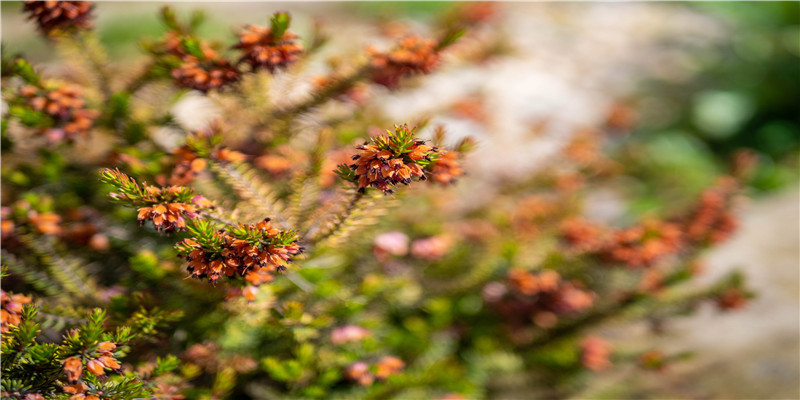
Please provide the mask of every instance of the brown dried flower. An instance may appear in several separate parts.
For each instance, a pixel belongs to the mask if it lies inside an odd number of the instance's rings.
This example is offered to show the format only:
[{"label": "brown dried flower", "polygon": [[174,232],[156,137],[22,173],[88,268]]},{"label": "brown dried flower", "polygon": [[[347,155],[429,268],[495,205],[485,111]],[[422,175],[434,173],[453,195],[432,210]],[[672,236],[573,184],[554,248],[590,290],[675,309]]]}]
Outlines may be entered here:
[{"label": "brown dried flower", "polygon": [[183,87],[197,90],[206,93],[211,90],[219,89],[239,80],[240,78],[240,73],[229,61],[221,57],[213,57],[202,59],[191,56],[187,56],[182,64],[177,68],[172,70],[172,75],[177,85]]},{"label": "brown dried flower", "polygon": [[49,35],[57,31],[80,30],[85,30],[91,28],[92,23],[91,18],[91,12],[93,8],[93,3],[86,1],[59,1],[49,0],[45,1],[31,0],[26,0],[23,7],[23,11],[28,14],[28,20],[35,20],[39,28],[45,35]]},{"label": "brown dried flower", "polygon": [[375,83],[391,88],[395,88],[404,77],[420,74],[427,74],[433,71],[440,59],[439,51],[435,41],[414,36],[410,36],[401,40],[397,47],[390,51],[385,53],[372,48],[367,50],[371,58],[371,80]]},{"label": "brown dried flower", "polygon": [[685,230],[689,239],[694,243],[703,244],[719,243],[729,238],[737,228],[738,222],[735,216],[731,211],[731,200],[737,189],[738,183],[732,178],[727,177],[719,180],[717,184],[703,192],[698,205],[686,220],[685,225]]},{"label": "brown dried flower", "polygon": [[597,371],[610,367],[611,365],[609,358],[612,348],[610,343],[604,340],[594,336],[588,336],[583,339],[580,344],[581,350],[581,364],[585,367],[592,370]]},{"label": "brown dried flower", "polygon": [[99,115],[99,111],[86,109],[80,87],[73,84],[50,90],[26,84],[20,91],[21,95],[32,109],[42,112],[53,119],[52,126],[46,127],[42,131],[52,143],[63,140],[72,141],[78,136],[87,136],[95,120]]},{"label": "brown dried flower", "polygon": [[7,292],[0,290],[0,332],[4,333],[8,332],[11,326],[17,326],[21,321],[21,314],[23,309],[23,305],[31,303],[32,299],[21,294],[8,294]]},{"label": "brown dried flower", "polygon": [[[235,48],[241,50],[243,54],[239,61],[250,65],[254,71],[262,68],[274,73],[278,69],[286,68],[290,64],[295,62],[299,59],[299,55],[304,51],[303,47],[297,40],[297,35],[287,30],[276,32],[271,28],[253,25],[249,25],[239,35],[239,41]],[[279,33],[279,36],[274,33]]]},{"label": "brown dried flower", "polygon": [[298,235],[291,231],[283,231],[273,228],[268,218],[256,224],[244,224],[225,230],[214,232],[213,237],[202,240],[197,238],[184,240],[178,243],[176,247],[181,255],[189,262],[188,268],[193,278],[206,278],[214,284],[221,277],[245,276],[248,282],[255,285],[270,281],[259,274],[269,274],[286,269],[285,265],[296,255],[302,252],[302,248],[297,244]]},{"label": "brown dried flower", "polygon": [[359,153],[352,156],[354,163],[348,166],[351,171],[346,171],[346,166],[340,166],[340,176],[357,183],[359,191],[363,192],[366,188],[371,186],[383,191],[388,194],[393,192],[391,187],[400,183],[407,185],[411,182],[412,175],[422,180],[427,179],[424,170],[438,155],[438,147],[427,145],[425,141],[414,139],[414,130],[410,130],[406,124],[402,126],[395,126],[395,132],[389,131],[372,139],[371,142],[357,147]]}]

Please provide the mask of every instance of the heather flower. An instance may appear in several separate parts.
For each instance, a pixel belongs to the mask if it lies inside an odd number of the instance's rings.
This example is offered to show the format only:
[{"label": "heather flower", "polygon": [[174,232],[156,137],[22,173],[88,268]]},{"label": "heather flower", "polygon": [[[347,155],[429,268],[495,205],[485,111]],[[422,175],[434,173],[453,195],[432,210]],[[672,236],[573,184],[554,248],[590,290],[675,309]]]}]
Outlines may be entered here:
[{"label": "heather flower", "polygon": [[664,353],[660,350],[656,349],[655,350],[651,350],[644,353],[639,357],[637,362],[640,367],[644,369],[660,371],[666,367],[666,361]]},{"label": "heather flower", "polygon": [[371,385],[374,381],[374,375],[369,372],[369,365],[363,362],[356,362],[348,367],[345,372],[345,376],[349,379],[353,381],[357,382],[362,386],[367,386]]},{"label": "heather flower", "polygon": [[71,357],[64,360],[64,372],[66,373],[68,381],[73,382],[77,382],[80,378],[82,374],[83,370],[83,365],[79,357]]},{"label": "heather flower", "polygon": [[170,185],[187,185],[194,181],[197,175],[206,169],[208,163],[205,159],[209,159],[223,163],[234,162],[240,162],[245,159],[245,155],[237,151],[230,150],[221,146],[223,131],[221,123],[217,119],[206,129],[197,130],[188,135],[186,143],[172,152],[176,159],[175,165],[169,179]]},{"label": "heather flower", "polygon": [[597,251],[604,246],[609,234],[607,228],[597,224],[578,218],[571,218],[562,222],[560,227],[562,239],[572,248],[582,252],[593,252]]},{"label": "heather flower", "polygon": [[415,240],[411,246],[411,252],[414,257],[433,262],[442,258],[452,246],[453,242],[449,236],[445,235],[437,235],[429,238]]},{"label": "heather flower", "polygon": [[209,235],[204,232],[205,228],[193,229],[194,238],[183,240],[176,245],[180,256],[184,257],[189,264],[188,268],[192,277],[200,279],[206,278],[213,284],[221,277],[247,276],[249,282],[254,284],[269,281],[251,273],[272,273],[285,270],[285,266],[293,257],[302,252],[302,248],[297,244],[298,237],[295,232],[278,230],[271,226],[268,218],[257,224],[243,224],[224,230],[216,231]]},{"label": "heather flower", "polygon": [[452,184],[464,173],[459,162],[461,155],[459,152],[455,151],[442,150],[439,157],[432,164],[431,173],[432,181],[444,185]]},{"label": "heather flower", "polygon": [[375,376],[379,379],[385,379],[392,375],[400,373],[405,366],[405,363],[400,359],[396,357],[392,356],[383,356],[376,364],[376,369]]},{"label": "heather flower", "polygon": [[196,90],[206,93],[212,90],[219,89],[237,81],[240,79],[239,71],[227,60],[221,57],[217,57],[201,59],[196,57],[188,56],[180,66],[172,70],[171,74],[175,80],[176,85],[182,87]]},{"label": "heather flower", "polygon": [[240,71],[228,60],[222,56],[207,42],[178,32],[169,31],[160,47],[153,50],[156,55],[162,57],[166,64],[171,70],[171,74],[177,86],[198,90],[204,93],[212,90],[219,89],[241,79]]},{"label": "heather flower", "polygon": [[716,303],[719,309],[723,311],[737,310],[746,307],[749,295],[739,288],[729,288],[720,294],[716,299]]},{"label": "heather flower", "polygon": [[483,291],[484,301],[506,318],[513,326],[524,325],[532,322],[543,328],[550,328],[556,325],[558,321],[558,316],[575,314],[584,311],[592,306],[596,297],[594,293],[585,289],[576,282],[564,281],[560,275],[555,270],[546,270],[536,273],[532,273],[519,268],[514,268],[509,271],[505,285],[498,282],[487,284]]},{"label": "heather flower", "polygon": [[193,191],[188,188],[180,186],[156,187],[144,183],[140,185],[133,179],[119,171],[106,169],[101,174],[102,180],[117,187],[118,192],[110,193],[109,197],[116,201],[134,206],[139,206],[137,217],[141,225],[148,220],[152,222],[158,231],[170,233],[176,230],[186,230],[186,221],[197,218],[199,211],[213,208],[209,201],[201,196],[194,196]]},{"label": "heather flower", "polygon": [[91,12],[94,6],[91,2],[85,1],[59,1],[49,0],[45,1],[31,0],[26,0],[23,7],[23,11],[28,14],[28,19],[33,20],[37,23],[38,27],[45,35],[49,35],[57,31],[80,30],[85,30],[91,28],[92,23],[91,18]]},{"label": "heather flower", "polygon": [[594,336],[588,336],[583,339],[580,344],[581,350],[581,364],[585,367],[594,371],[598,371],[610,367],[611,365],[609,358],[612,348],[610,343],[604,340]]},{"label": "heather flower", "polygon": [[395,132],[388,131],[382,135],[372,138],[370,142],[356,147],[360,152],[352,156],[353,163],[349,167],[342,165],[337,173],[342,177],[357,184],[359,192],[363,192],[368,187],[374,187],[388,194],[393,192],[392,187],[400,183],[408,185],[414,176],[421,180],[427,180],[424,169],[433,161],[438,158],[438,147],[427,145],[425,141],[414,139],[414,129],[410,130],[407,125],[395,126]]},{"label": "heather flower", "polygon": [[376,236],[373,242],[373,251],[377,258],[385,258],[389,255],[396,256],[403,256],[407,254],[409,249],[409,239],[407,235],[402,232],[396,231],[390,231]]},{"label": "heather flower", "polygon": [[295,62],[299,59],[299,55],[304,51],[303,46],[297,40],[297,35],[287,30],[291,19],[288,13],[277,13],[273,16],[271,28],[253,25],[249,25],[239,35],[239,41],[234,48],[241,50],[243,54],[239,61],[250,65],[253,71],[264,68],[273,73],[278,69],[286,68],[290,64]]},{"label": "heather flower", "polygon": [[561,224],[561,236],[573,249],[595,255],[609,262],[624,264],[632,268],[649,267],[666,256],[677,253],[683,245],[683,235],[679,225],[655,219],[646,220],[641,224],[625,229],[611,229],[579,219],[570,219]]},{"label": "heather flower", "polygon": [[612,235],[611,241],[600,251],[600,256],[610,261],[622,263],[632,268],[646,267],[651,265],[666,255],[673,254],[679,251],[682,244],[682,232],[678,225],[653,219],[645,221],[640,225],[626,229],[615,231]]},{"label": "heather flower", "polygon": [[0,332],[5,333],[9,331],[11,326],[17,326],[21,321],[21,316],[24,304],[29,304],[32,300],[31,298],[20,294],[10,294],[4,291],[0,290]]},{"label": "heather flower", "polygon": [[684,229],[689,240],[694,243],[703,244],[719,243],[729,238],[737,228],[739,222],[730,210],[732,201],[731,200],[737,189],[737,182],[732,178],[723,178],[715,185],[702,193],[699,203],[686,220]]},{"label": "heather flower", "polygon": [[46,89],[30,85],[26,85],[19,91],[28,106],[35,110],[43,113],[51,118],[53,122],[40,131],[52,142],[58,142],[62,140],[72,141],[78,136],[86,136],[93,125],[94,121],[99,115],[99,111],[86,109],[80,88],[75,85],[68,85],[53,89]]},{"label": "heather flower", "polygon": [[390,51],[385,53],[369,47],[368,52],[371,58],[371,80],[375,83],[391,88],[396,87],[402,78],[419,74],[427,74],[433,71],[439,62],[440,58],[438,46],[435,41],[411,36],[401,40],[397,47]]},{"label": "heather flower", "polygon": [[362,327],[354,325],[348,325],[337,328],[332,331],[330,336],[332,344],[339,345],[350,342],[357,342],[371,335],[370,331]]}]

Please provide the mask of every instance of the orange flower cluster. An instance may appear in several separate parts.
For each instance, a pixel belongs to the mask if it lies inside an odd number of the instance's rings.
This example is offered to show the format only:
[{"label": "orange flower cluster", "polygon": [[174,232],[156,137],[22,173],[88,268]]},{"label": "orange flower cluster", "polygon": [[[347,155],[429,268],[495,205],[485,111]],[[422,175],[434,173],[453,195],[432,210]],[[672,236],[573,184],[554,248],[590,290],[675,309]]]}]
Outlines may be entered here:
[{"label": "orange flower cluster", "polygon": [[26,0],[23,7],[23,11],[27,13],[29,20],[35,20],[39,28],[46,36],[57,31],[64,31],[74,29],[90,29],[92,24],[91,17],[91,12],[93,8],[93,3],[86,1],[61,1],[49,0],[45,1],[31,0]]},{"label": "orange flower cluster", "polygon": [[464,173],[459,163],[460,153],[456,151],[441,150],[441,155],[432,165],[431,173],[432,181],[444,185],[448,185],[453,183]]},{"label": "orange flower cluster", "polygon": [[424,168],[429,166],[438,153],[438,147],[427,145],[425,141],[414,139],[413,132],[405,125],[401,127],[397,125],[394,133],[388,131],[384,134],[373,138],[369,144],[357,146],[359,153],[352,156],[353,163],[349,167],[355,174],[351,177],[357,184],[360,192],[371,186],[383,191],[388,194],[393,192],[391,187],[400,183],[407,185],[411,182],[412,175],[422,180],[426,179]]},{"label": "orange flower cluster", "polygon": [[642,224],[625,229],[614,230],[579,219],[572,219],[564,222],[561,228],[562,238],[576,250],[587,253],[596,255],[609,262],[621,263],[633,268],[649,267],[666,256],[677,253],[683,245],[683,236],[680,225],[655,219],[646,220]]},{"label": "orange flower cluster", "polygon": [[368,48],[368,52],[371,58],[371,80],[375,83],[391,88],[396,87],[402,79],[408,76],[419,74],[427,74],[433,71],[440,60],[439,50],[435,41],[414,36],[403,38],[397,47],[387,53],[381,52],[373,48]]},{"label": "orange flower cluster", "polygon": [[301,253],[303,249],[297,243],[298,238],[295,232],[278,230],[272,227],[268,218],[256,224],[243,224],[230,229],[217,231],[207,240],[195,239],[185,239],[177,244],[178,251],[189,263],[188,269],[192,277],[200,279],[206,278],[213,284],[222,276],[232,277],[237,275],[244,276],[247,282],[256,286],[272,280],[271,273],[285,270],[285,264],[291,261],[293,257]]},{"label": "orange flower cluster", "polygon": [[217,143],[221,140],[222,130],[221,125],[216,121],[207,129],[195,131],[187,137],[187,144],[176,149],[173,154],[177,160],[168,181],[170,185],[187,185],[193,182],[197,174],[205,170],[207,166],[206,158],[217,161],[224,162],[240,162],[245,159],[245,155],[239,152],[222,147]]},{"label": "orange flower cluster", "polygon": [[17,326],[21,321],[21,316],[23,305],[31,303],[32,299],[29,297],[19,294],[8,294],[7,292],[0,290],[0,332],[4,333],[8,332],[11,326]]},{"label": "orange flower cluster", "polygon": [[243,32],[239,33],[239,42],[234,48],[239,49],[244,53],[239,61],[250,65],[254,71],[263,68],[273,72],[277,69],[281,69],[298,60],[299,56],[304,50],[303,45],[296,41],[297,35],[289,31],[283,31],[279,37],[275,37],[272,28],[253,25],[249,25]]},{"label": "orange flower cluster", "polygon": [[666,255],[677,253],[682,245],[682,233],[679,225],[658,220],[649,220],[640,225],[612,232],[611,239],[600,252],[600,256],[611,261],[625,264],[632,268],[647,267],[652,265]]},{"label": "orange flower cluster", "polygon": [[376,378],[380,380],[384,380],[393,375],[401,373],[406,364],[400,359],[393,356],[384,356],[371,368],[366,362],[357,362],[349,366],[345,372],[345,376],[350,380],[357,382],[360,386],[369,386],[373,384]]},{"label": "orange flower cluster", "polygon": [[225,58],[219,55],[207,42],[190,37],[183,36],[176,32],[168,32],[164,41],[164,53],[180,59],[181,65],[176,68],[172,69],[171,73],[178,86],[198,90],[204,93],[212,90],[221,88],[240,79],[240,71]]},{"label": "orange flower cluster", "polygon": [[84,102],[80,88],[75,85],[69,85],[55,89],[49,90],[30,85],[26,85],[21,89],[20,93],[30,107],[37,111],[41,111],[53,119],[53,125],[43,131],[51,142],[66,140],[70,141],[79,136],[86,136],[91,128],[95,119],[100,115],[98,111],[84,108]]},{"label": "orange flower cluster", "polygon": [[641,354],[637,361],[637,363],[641,368],[649,370],[662,371],[667,367],[667,360],[663,352],[658,349],[654,349]]},{"label": "orange flower cluster", "polygon": [[564,315],[578,313],[592,306],[595,299],[594,293],[583,289],[581,284],[573,282],[565,282],[557,272],[552,270],[545,270],[536,274],[518,268],[509,271],[507,284],[491,283],[484,289],[484,299],[513,325],[524,325],[532,321],[538,326],[545,328],[553,327],[557,323],[559,315]]},{"label": "orange flower cluster", "polygon": [[[137,218],[141,225],[147,220],[151,221],[158,231],[162,230],[166,233],[170,233],[176,230],[184,230],[186,227],[186,219],[193,219],[197,217],[197,210],[205,208],[211,208],[210,202],[201,196],[197,196],[193,204],[175,202],[156,204],[152,206],[144,207],[139,208]],[[155,192],[160,191],[173,192],[180,189],[180,187],[173,186],[162,188],[148,186],[146,190]]]},{"label": "orange flower cluster", "polygon": [[611,366],[609,358],[612,348],[610,343],[600,338],[593,336],[587,336],[580,342],[581,354],[581,364],[585,367],[594,371],[597,371],[605,369]]},{"label": "orange flower cluster", "polygon": [[221,57],[217,57],[202,59],[191,56],[184,58],[184,63],[177,68],[172,70],[172,75],[178,86],[194,89],[206,93],[211,90],[219,89],[240,79],[239,71],[227,60]]},{"label": "orange flower cluster", "polygon": [[748,299],[748,295],[742,290],[738,288],[731,288],[726,290],[716,298],[717,305],[720,310],[727,311],[741,309],[747,305]]},{"label": "orange flower cluster", "polygon": [[13,236],[17,225],[30,224],[38,233],[46,235],[59,235],[62,231],[61,222],[61,218],[58,214],[51,212],[39,212],[31,208],[31,205],[25,201],[19,201],[11,207],[4,207],[0,208],[0,232],[3,239],[7,239]]},{"label": "orange flower cluster", "polygon": [[571,218],[563,221],[560,228],[562,239],[572,248],[580,252],[593,253],[598,252],[604,247],[608,237],[608,232],[607,228],[590,222],[580,218]]},{"label": "orange flower cluster", "polygon": [[738,226],[738,222],[731,210],[731,198],[737,189],[737,182],[732,178],[723,178],[714,186],[708,189],[701,195],[699,203],[686,221],[685,231],[690,241],[700,244],[709,244],[722,242],[730,237]]},{"label": "orange flower cluster", "polygon": [[111,342],[105,341],[97,344],[88,355],[82,356],[75,356],[65,359],[63,367],[68,382],[73,384],[63,389],[69,394],[72,389],[76,395],[84,392],[87,388],[79,382],[85,368],[97,377],[105,376],[106,372],[105,369],[110,369],[115,371],[119,371],[121,367],[117,360],[114,357],[113,351],[116,349],[117,345]]}]

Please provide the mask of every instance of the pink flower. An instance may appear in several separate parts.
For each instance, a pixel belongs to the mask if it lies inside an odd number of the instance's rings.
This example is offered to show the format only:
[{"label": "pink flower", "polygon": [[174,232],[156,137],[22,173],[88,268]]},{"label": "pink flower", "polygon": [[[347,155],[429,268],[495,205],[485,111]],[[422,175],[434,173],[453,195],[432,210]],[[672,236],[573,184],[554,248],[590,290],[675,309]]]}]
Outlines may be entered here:
[{"label": "pink flower", "polygon": [[374,241],[374,252],[377,258],[384,258],[389,255],[396,256],[403,256],[408,253],[409,243],[409,239],[407,235],[398,231],[390,231],[377,236]]},{"label": "pink flower", "polygon": [[413,256],[419,258],[429,261],[436,261],[444,256],[452,245],[452,239],[448,236],[442,235],[438,235],[429,238],[416,240],[412,243],[412,249],[411,251]]},{"label": "pink flower", "polygon": [[334,329],[331,334],[331,340],[333,344],[338,345],[350,342],[357,342],[371,335],[370,331],[362,327],[354,325],[348,325]]}]

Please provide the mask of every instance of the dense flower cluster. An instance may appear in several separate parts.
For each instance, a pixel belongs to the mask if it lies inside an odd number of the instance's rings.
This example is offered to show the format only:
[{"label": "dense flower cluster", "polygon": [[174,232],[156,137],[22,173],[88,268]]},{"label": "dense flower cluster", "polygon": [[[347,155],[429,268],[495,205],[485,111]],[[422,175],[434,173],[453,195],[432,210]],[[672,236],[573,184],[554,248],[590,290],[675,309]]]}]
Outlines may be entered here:
[{"label": "dense flower cluster", "polygon": [[388,52],[381,52],[373,48],[369,48],[368,52],[371,58],[371,80],[375,83],[391,88],[395,88],[404,77],[420,74],[427,74],[433,71],[441,59],[436,41],[413,36],[402,39],[397,47]]},{"label": "dense flower cluster", "polygon": [[581,364],[586,368],[596,371],[608,368],[612,365],[609,359],[611,351],[611,346],[609,342],[600,338],[593,336],[587,336],[580,341],[581,355]]},{"label": "dense flower cluster", "polygon": [[416,176],[421,180],[427,180],[424,169],[433,161],[438,158],[438,148],[427,144],[423,141],[414,138],[414,130],[410,130],[406,124],[402,126],[395,126],[395,132],[388,131],[384,134],[374,138],[368,143],[358,146],[359,153],[352,156],[353,164],[349,165],[349,172],[347,166],[340,166],[339,173],[343,178],[353,181],[358,185],[358,190],[362,192],[368,187],[374,187],[388,194],[394,192],[391,188],[399,183],[407,185],[412,181],[412,176]]},{"label": "dense flower cluster", "polygon": [[271,28],[253,25],[247,26],[245,30],[239,33],[239,41],[235,47],[244,53],[239,61],[250,65],[253,70],[264,69],[273,72],[278,69],[284,68],[290,64],[296,62],[303,51],[303,46],[297,40],[297,35],[285,29],[276,29],[275,22]]},{"label": "dense flower cluster", "polygon": [[28,15],[28,19],[35,20],[39,28],[44,34],[49,35],[57,31],[64,31],[74,29],[90,29],[92,24],[91,17],[91,12],[93,8],[93,3],[86,1],[61,1],[49,0],[45,1],[33,0],[25,0],[23,9]]},{"label": "dense flower cluster", "polygon": [[50,90],[26,84],[20,91],[21,95],[32,109],[43,113],[53,119],[52,123],[42,131],[50,141],[55,142],[63,140],[72,140],[78,136],[86,136],[91,128],[95,120],[99,115],[99,111],[86,109],[80,88],[75,85],[69,85]]},{"label": "dense flower cluster", "polygon": [[9,331],[10,326],[17,326],[21,321],[21,315],[24,303],[25,304],[31,303],[32,299],[21,294],[10,294],[0,289],[0,332],[4,333]]},{"label": "dense flower cluster", "polygon": [[347,368],[345,372],[346,377],[362,386],[369,386],[373,384],[376,378],[380,380],[384,380],[390,376],[401,373],[406,364],[399,358],[392,356],[385,356],[380,359],[372,368],[366,363],[362,361],[354,363]]},{"label": "dense flower cluster", "polygon": [[198,90],[204,93],[215,89],[219,89],[240,79],[240,72],[231,62],[222,56],[205,41],[196,39],[190,36],[182,35],[176,32],[168,32],[163,43],[163,54],[177,58],[179,65],[171,70],[171,74],[178,86]]},{"label": "dense flower cluster", "polygon": [[432,182],[438,183],[442,185],[447,185],[452,184],[464,173],[458,160],[461,156],[460,152],[454,151],[442,150],[439,157],[432,165],[431,172]]},{"label": "dense flower cluster", "polygon": [[[207,208],[211,205],[204,198],[197,196],[194,200],[194,204],[183,203],[179,202],[167,202],[156,204],[152,206],[139,208],[137,218],[142,225],[145,221],[150,220],[159,232],[162,228],[166,234],[178,230],[184,230],[186,227],[186,219],[196,219],[198,208]],[[171,186],[159,189],[160,193],[150,192],[162,198],[168,197],[183,188]],[[151,186],[150,188],[157,189]]]},{"label": "dense flower cluster", "polygon": [[484,300],[502,315],[513,325],[525,325],[531,320],[538,326],[545,328],[553,327],[557,323],[559,315],[566,315],[580,312],[592,306],[595,299],[595,294],[582,288],[580,283],[563,281],[559,273],[552,270],[545,270],[535,274],[521,269],[512,269],[505,284],[497,282],[488,284],[484,289]]},{"label": "dense flower cluster", "polygon": [[679,225],[658,220],[648,220],[639,225],[612,232],[611,239],[600,252],[600,256],[612,262],[621,263],[633,268],[650,266],[663,257],[678,252],[682,244],[682,233]]},{"label": "dense flower cluster", "polygon": [[118,192],[110,193],[109,197],[118,202],[134,206],[139,206],[137,218],[141,224],[148,220],[152,222],[156,229],[168,233],[186,228],[186,221],[196,218],[200,210],[213,208],[212,204],[202,196],[194,196],[192,190],[186,187],[178,186],[158,187],[149,185],[145,183],[141,186],[133,179],[117,170],[106,169],[101,174],[102,180],[117,187]]},{"label": "dense flower cluster", "polygon": [[58,214],[51,212],[43,212],[37,211],[28,201],[18,201],[10,207],[4,207],[0,208],[0,230],[3,239],[7,239],[13,236],[15,230],[18,225],[29,224],[34,228],[36,232],[46,235],[56,235],[62,233],[61,218]]},{"label": "dense flower cluster", "polygon": [[234,82],[238,81],[240,78],[238,70],[230,64],[228,60],[219,57],[204,59],[200,59],[190,56],[185,59],[183,64],[177,68],[172,70],[172,75],[178,86],[194,89],[205,93],[211,90],[220,88]]},{"label": "dense flower cluster", "polygon": [[[120,364],[114,357],[113,351],[118,347],[115,343],[105,341],[99,343],[83,357],[76,356],[68,358],[64,361],[64,371],[69,382],[73,384],[79,381],[85,367],[91,373],[99,377],[106,374],[106,369],[117,371],[121,368]],[[87,389],[83,387],[83,392]]]},{"label": "dense flower cluster", "polygon": [[276,229],[271,226],[269,218],[256,224],[243,224],[224,230],[213,232],[209,235],[205,227],[191,231],[196,237],[182,240],[176,246],[180,255],[188,261],[188,269],[194,278],[207,279],[214,284],[221,277],[244,276],[247,282],[255,286],[271,280],[271,273],[285,270],[286,263],[291,262],[293,257],[301,253],[303,249],[297,243],[299,238],[295,232]]},{"label": "dense flower cluster", "polygon": [[331,341],[334,345],[341,345],[347,343],[360,341],[370,336],[371,332],[367,329],[363,327],[355,325],[347,325],[334,329],[331,333],[330,337]]},{"label": "dense flower cluster", "polygon": [[719,243],[729,238],[736,229],[738,225],[737,219],[731,211],[731,198],[738,188],[735,180],[731,178],[723,178],[714,186],[702,193],[699,203],[686,221],[685,231],[689,239],[693,242],[702,244]]},{"label": "dense flower cluster", "polygon": [[747,305],[749,295],[740,288],[729,288],[723,292],[716,298],[716,302],[719,309],[725,311],[735,310],[743,308]]},{"label": "dense flower cluster", "polygon": [[666,256],[677,253],[683,245],[683,236],[680,225],[655,219],[645,220],[641,224],[625,229],[611,229],[579,219],[566,220],[562,225],[561,233],[564,240],[577,250],[596,255],[609,262],[624,264],[632,268],[649,267]]},{"label": "dense flower cluster", "polygon": [[186,144],[174,150],[175,165],[167,183],[171,185],[187,185],[193,182],[198,173],[204,171],[207,166],[207,159],[223,162],[239,162],[245,160],[245,155],[239,152],[225,148],[220,145],[222,134],[222,128],[218,122],[214,122],[209,128],[192,132],[187,138]]}]

